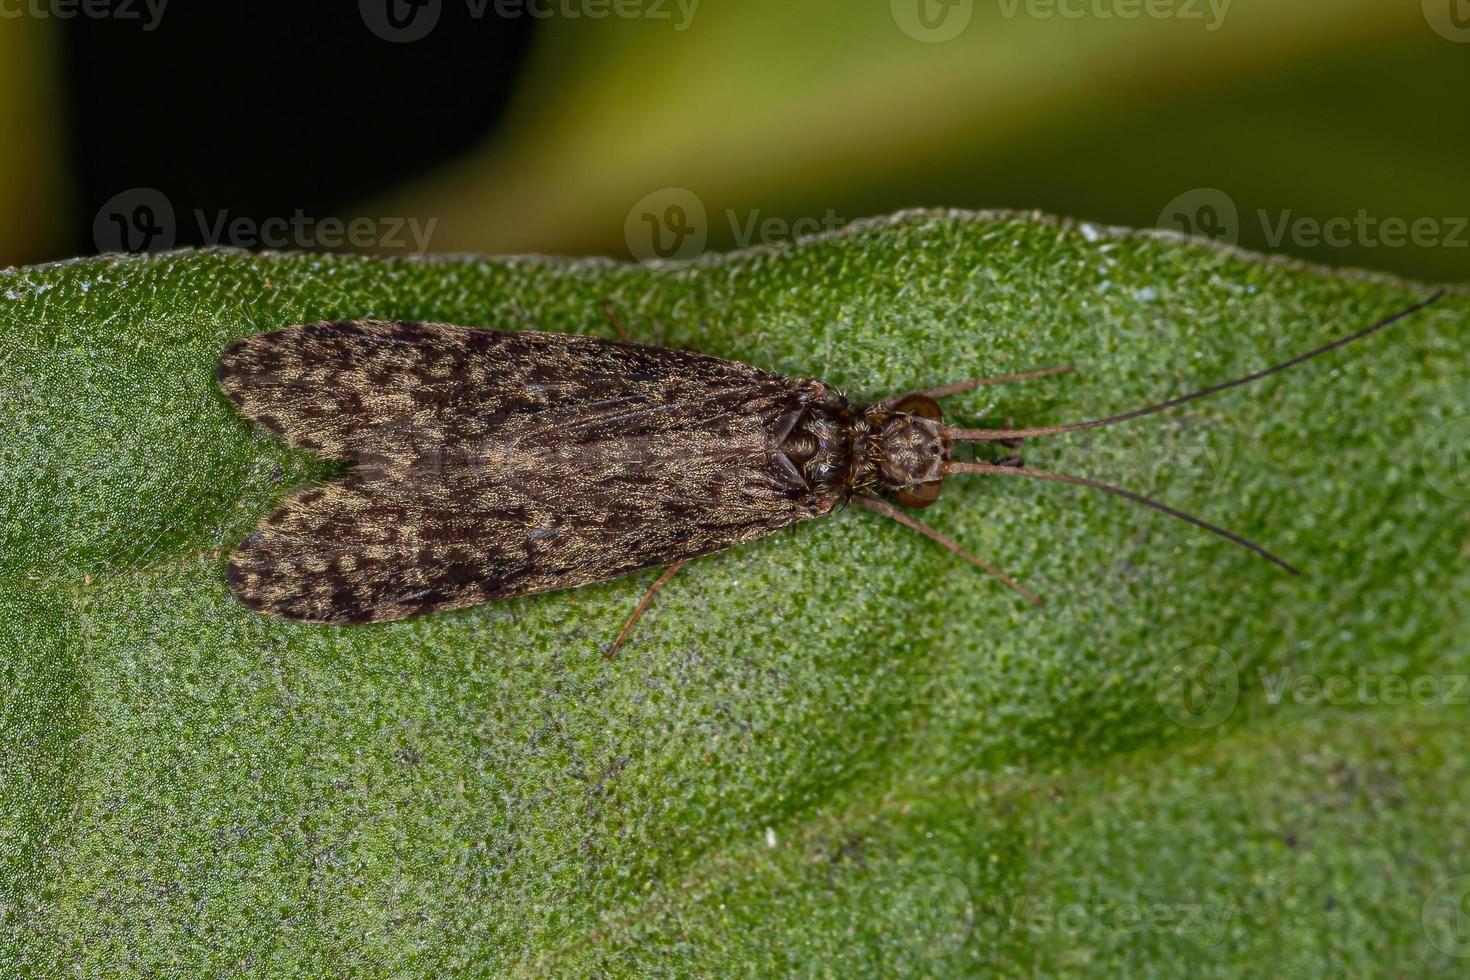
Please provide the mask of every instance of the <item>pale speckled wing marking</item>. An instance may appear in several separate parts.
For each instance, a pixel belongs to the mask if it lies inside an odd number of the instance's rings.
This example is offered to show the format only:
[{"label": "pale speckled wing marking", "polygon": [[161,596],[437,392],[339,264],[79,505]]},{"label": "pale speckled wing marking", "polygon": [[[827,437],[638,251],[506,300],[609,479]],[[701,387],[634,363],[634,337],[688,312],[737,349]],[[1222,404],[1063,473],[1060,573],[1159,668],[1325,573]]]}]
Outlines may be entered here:
[{"label": "pale speckled wing marking", "polygon": [[709,397],[793,382],[741,363],[685,351],[628,344],[574,335],[498,331],[440,324],[358,321],[308,324],[250,336],[228,347],[215,370],[220,388],[245,416],[289,443],[329,457],[357,462],[365,468],[404,469],[427,464],[443,467],[458,466],[505,427],[514,428],[538,415],[533,431],[552,432],[568,419],[619,412],[635,414],[654,405],[672,411]]},{"label": "pale speckled wing marking", "polygon": [[[232,589],[249,608],[292,618],[335,623],[385,621],[507,597],[581,585],[731,547],[831,509],[770,464],[766,445],[779,420],[806,398],[828,394],[819,383],[794,381],[744,365],[686,352],[543,334],[502,334],[454,327],[362,324],[290,329],[285,340],[237,344],[220,362],[221,387],[255,419],[267,414],[298,445],[369,464],[351,476],[289,497],[233,554],[228,571]],[[448,333],[459,377],[429,369],[443,358],[412,354],[412,347],[436,344]],[[435,392],[375,402],[376,393],[396,391],[401,371]],[[365,433],[355,428],[375,424],[374,411],[398,414],[394,424]],[[335,374],[313,366],[321,357],[337,365]],[[514,358],[535,359],[535,370]]]}]

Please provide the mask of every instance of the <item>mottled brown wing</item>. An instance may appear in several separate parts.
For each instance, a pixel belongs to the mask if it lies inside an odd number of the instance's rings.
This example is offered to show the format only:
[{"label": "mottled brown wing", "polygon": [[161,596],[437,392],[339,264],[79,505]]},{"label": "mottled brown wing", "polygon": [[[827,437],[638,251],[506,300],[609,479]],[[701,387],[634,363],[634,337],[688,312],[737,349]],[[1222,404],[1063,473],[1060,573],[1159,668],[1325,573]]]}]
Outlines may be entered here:
[{"label": "mottled brown wing", "polygon": [[[225,389],[256,419],[267,413],[302,446],[311,434],[326,453],[380,464],[295,495],[269,516],[232,556],[228,573],[233,591],[251,609],[291,618],[332,623],[383,621],[597,581],[733,546],[830,509],[769,464],[766,449],[771,432],[787,412],[820,388],[699,354],[540,334],[492,334],[493,344],[464,328],[358,325],[372,340],[346,343],[366,357],[342,356],[340,339],[317,328],[300,341],[266,342],[296,352],[279,361],[232,349],[220,377],[264,379],[278,402],[237,380]],[[435,358],[407,350],[381,362],[382,336],[396,336],[410,347],[432,345],[441,330],[452,338],[454,368],[477,382],[425,372]],[[306,384],[285,385],[284,376],[304,374],[292,357],[317,358],[324,349],[338,358],[334,376],[313,369]],[[372,406],[385,402],[400,416],[397,425],[374,426]],[[362,401],[315,392],[331,380],[358,390]],[[371,434],[321,407],[331,405],[370,426]],[[484,364],[513,354],[541,364]],[[415,396],[416,383],[434,387],[434,397]]]},{"label": "mottled brown wing", "polygon": [[453,467],[477,455],[480,445],[507,427],[544,426],[563,419],[638,412],[654,407],[692,406],[712,397],[738,396],[796,383],[741,363],[685,351],[628,344],[575,335],[502,331],[416,322],[351,321],[300,325],[244,338],[227,348],[215,368],[219,387],[245,416],[286,441],[324,456],[356,462],[365,468],[403,470],[424,466]]}]

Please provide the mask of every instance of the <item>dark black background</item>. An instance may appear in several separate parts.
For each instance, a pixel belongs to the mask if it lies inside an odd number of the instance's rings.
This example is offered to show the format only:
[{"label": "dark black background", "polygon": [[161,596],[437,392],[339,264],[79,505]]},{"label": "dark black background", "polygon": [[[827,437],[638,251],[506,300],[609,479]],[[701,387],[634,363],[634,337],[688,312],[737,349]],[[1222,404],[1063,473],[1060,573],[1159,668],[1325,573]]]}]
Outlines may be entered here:
[{"label": "dark black background", "polygon": [[[437,28],[416,43],[388,43],[368,29],[354,1],[252,0],[240,3],[172,0],[153,31],[117,18],[74,18],[63,26],[68,144],[80,200],[71,253],[93,253],[93,217],[111,196],[135,187],[157,188],[185,215],[196,209],[261,220],[300,209],[313,216],[335,213],[348,203],[417,175],[481,142],[502,114],[537,23],[531,18],[475,17],[466,3],[442,3]],[[177,245],[204,244],[195,222],[180,221]]]}]

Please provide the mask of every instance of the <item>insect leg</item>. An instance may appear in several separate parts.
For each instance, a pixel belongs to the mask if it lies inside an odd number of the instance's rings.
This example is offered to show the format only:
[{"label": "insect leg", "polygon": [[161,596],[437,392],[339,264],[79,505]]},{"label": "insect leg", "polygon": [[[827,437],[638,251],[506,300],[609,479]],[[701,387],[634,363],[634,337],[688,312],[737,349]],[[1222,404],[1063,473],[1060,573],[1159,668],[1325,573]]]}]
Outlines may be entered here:
[{"label": "insect leg", "polygon": [[[996,441],[996,445],[1009,450],[1016,451],[1020,450],[1025,442],[1024,438],[1016,438],[1014,439],[1002,439]],[[1015,428],[1013,419],[1008,418],[1005,424],[1005,428],[1009,430]]]},{"label": "insect leg", "polygon": [[1066,374],[1075,371],[1075,365],[1065,365],[1057,367],[1030,371],[1013,374],[961,381],[930,389],[904,393],[883,400],[885,405],[893,405],[905,398],[917,395],[937,399],[973,390],[980,387],[1032,380]]},{"label": "insect leg", "polygon": [[602,299],[601,306],[605,315],[621,341],[628,343],[632,342],[630,335],[617,316],[609,299]]},{"label": "insect leg", "polygon": [[633,627],[649,607],[655,596],[674,576],[685,564],[687,560],[680,560],[668,566],[655,582],[651,585],[637,605],[608,650],[605,655],[609,659],[615,659],[620,648]]},{"label": "insect leg", "polygon": [[1043,600],[989,563],[971,553],[946,535],[918,521],[894,505],[879,497],[859,495],[852,498],[854,504],[893,520],[919,533],[941,545],[961,558],[981,569],[1016,592],[1036,606],[1044,605]]}]

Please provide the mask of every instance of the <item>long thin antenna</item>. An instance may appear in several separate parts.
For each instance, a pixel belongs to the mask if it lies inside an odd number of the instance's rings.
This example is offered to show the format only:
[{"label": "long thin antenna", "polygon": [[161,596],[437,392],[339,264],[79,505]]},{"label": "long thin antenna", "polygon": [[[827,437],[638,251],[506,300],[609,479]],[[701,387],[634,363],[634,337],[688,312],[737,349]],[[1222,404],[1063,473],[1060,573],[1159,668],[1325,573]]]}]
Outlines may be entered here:
[{"label": "long thin antenna", "polygon": [[977,389],[981,387],[1034,380],[1067,374],[1075,371],[1075,365],[1065,365],[1057,367],[975,379],[970,379],[933,388],[901,393],[884,399],[884,404],[894,405],[908,397],[919,395],[928,397],[936,400]]},{"label": "long thin antenna", "polygon": [[1249,549],[1294,575],[1301,575],[1300,571],[1285,561],[1250,540],[1162,503],[1125,489],[1088,478],[1039,470],[1000,466],[988,464],[955,462],[950,465],[949,474],[976,474],[1014,476],[1086,487],[1125,498],[1186,522]]},{"label": "long thin antenna", "polygon": [[1186,403],[1262,379],[1367,337],[1414,315],[1442,298],[1446,291],[1441,288],[1428,298],[1405,310],[1347,336],[1268,368],[1151,406],[1111,417],[1063,425],[1026,429],[971,429],[947,428],[946,433],[951,438],[960,441],[999,441],[1040,437],[1109,426],[1165,411]]}]

